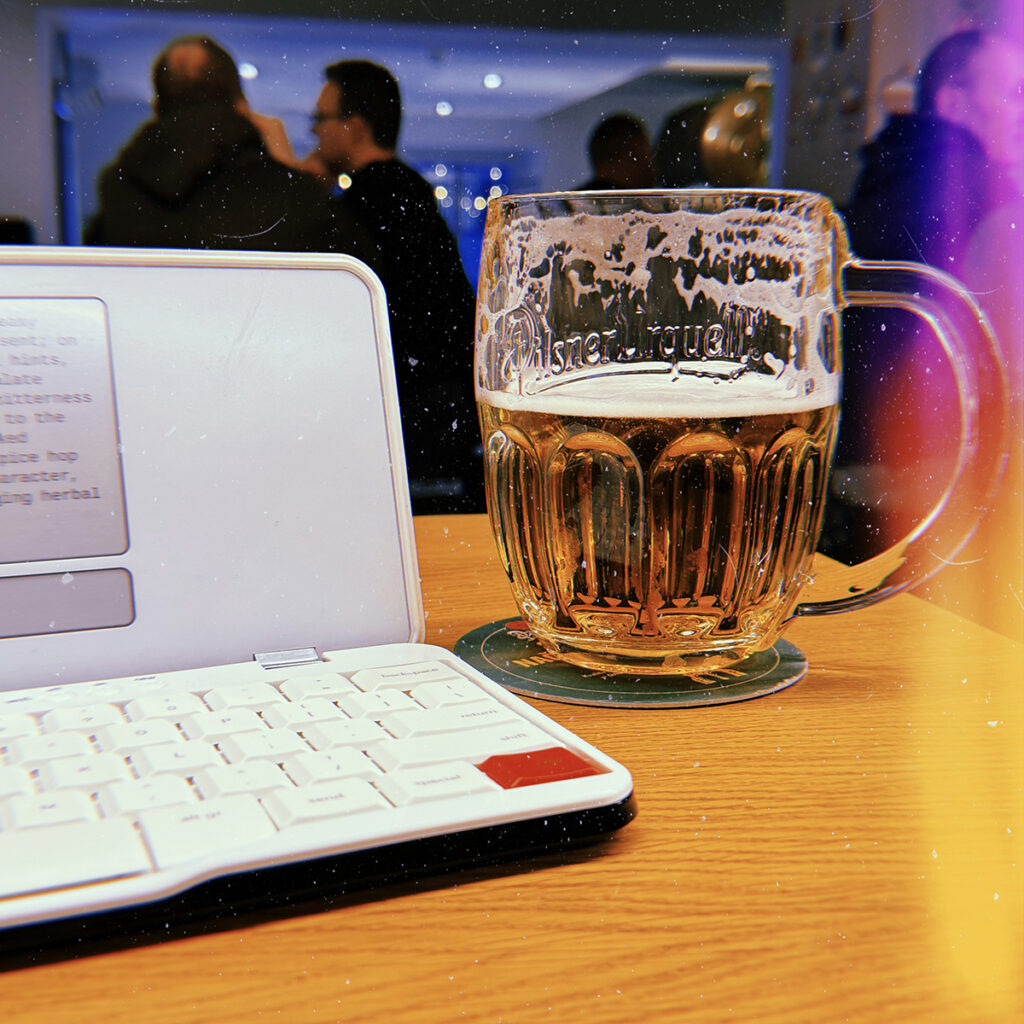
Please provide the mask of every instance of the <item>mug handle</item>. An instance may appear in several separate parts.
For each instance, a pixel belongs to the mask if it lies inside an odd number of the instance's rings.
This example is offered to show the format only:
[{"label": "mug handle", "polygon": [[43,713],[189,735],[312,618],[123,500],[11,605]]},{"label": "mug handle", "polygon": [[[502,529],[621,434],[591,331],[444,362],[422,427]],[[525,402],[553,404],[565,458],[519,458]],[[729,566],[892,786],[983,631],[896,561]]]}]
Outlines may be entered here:
[{"label": "mug handle", "polygon": [[963,286],[950,276],[918,263],[871,261],[850,258],[841,268],[839,305],[893,308],[912,312],[925,321],[937,337],[952,368],[959,402],[960,422],[959,448],[949,480],[935,504],[905,537],[880,554],[851,567],[841,577],[846,594],[834,599],[799,603],[792,615],[830,614],[866,607],[926,580],[940,570],[965,545],[992,504],[1008,459],[1008,399],[1003,357],[987,319]]}]

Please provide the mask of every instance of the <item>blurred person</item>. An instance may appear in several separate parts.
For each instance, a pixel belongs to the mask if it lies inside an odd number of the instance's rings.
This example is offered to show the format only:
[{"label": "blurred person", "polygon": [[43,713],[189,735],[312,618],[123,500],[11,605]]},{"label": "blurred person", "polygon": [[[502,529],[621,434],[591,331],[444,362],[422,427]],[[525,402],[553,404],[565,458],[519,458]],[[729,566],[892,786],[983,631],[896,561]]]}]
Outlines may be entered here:
[{"label": "blurred person", "polygon": [[[862,150],[863,166],[843,212],[853,251],[863,259],[906,260],[926,263],[961,279],[967,276],[966,258],[976,231],[983,222],[1000,221],[1022,198],[1017,176],[1024,165],[1024,49],[1008,40],[976,29],[946,36],[928,53],[919,70],[914,114],[892,114],[880,134]],[[874,381],[858,382],[860,365],[880,365],[877,357],[863,358],[861,350],[885,347],[894,372],[924,358],[935,362],[937,373],[945,373],[941,359],[935,360],[930,335],[910,314],[849,311],[844,315],[848,380],[845,419],[858,424],[840,439],[838,460],[861,461],[866,453],[850,447],[871,433]],[[976,251],[972,263],[979,281],[983,273]],[[979,293],[979,301],[984,307],[987,295]],[[1001,338],[1004,347],[1013,339]]]},{"label": "blurred person", "polygon": [[345,60],[328,66],[312,120],[318,146],[305,165],[330,178],[348,174],[352,184],[334,201],[364,229],[371,240],[368,261],[382,281],[387,298],[407,464],[415,513],[484,510],[480,442],[472,384],[475,296],[460,259],[457,244],[438,209],[432,186],[396,156],[402,111],[399,84],[386,68],[365,60]]},{"label": "blurred person", "polygon": [[[1005,38],[973,29],[944,38],[921,65],[914,113],[892,115],[879,135],[863,151],[864,164],[844,213],[854,252],[862,258],[925,262],[964,281],[989,315],[1002,348],[1011,395],[1008,470],[993,509],[955,561],[918,591],[1017,639],[1024,639],[1024,517],[1022,416],[1021,235],[1021,172],[1024,165],[1024,49]],[[843,415],[823,550],[840,557],[855,530],[854,555],[871,554],[905,534],[928,507],[942,499],[941,490],[959,432],[958,399],[951,371],[932,332],[910,314],[849,309],[844,314],[845,383]]]},{"label": "blurred person", "polygon": [[0,215],[0,244],[9,245],[26,245],[35,243],[36,237],[34,225],[24,217]]},{"label": "blurred person", "polygon": [[706,123],[715,103],[708,101],[700,101],[677,109],[670,113],[663,124],[654,150],[654,164],[658,186],[669,188],[684,188],[707,187],[710,180],[701,155],[701,142]]},{"label": "blurred person", "polygon": [[959,271],[974,229],[992,210],[1021,197],[1020,173],[1024,162],[1024,50],[1006,39],[974,29],[946,37],[928,54],[919,71],[914,113],[891,115],[881,132],[862,151],[863,166],[844,212],[854,250],[865,259],[904,259],[927,263],[954,274]]},{"label": "blurred person", "polygon": [[591,178],[575,187],[575,191],[596,191],[614,189],[642,189],[654,187],[655,181],[653,152],[648,131],[643,121],[630,113],[617,113],[603,119],[591,133],[588,143],[588,153],[592,174]]},{"label": "blurred person", "polygon": [[[1010,402],[1008,423],[1009,453],[1004,481],[993,512],[973,543],[958,558],[959,565],[937,577],[932,586],[933,595],[951,607],[960,601],[963,614],[976,617],[980,608],[986,624],[1024,643],[1024,197],[989,214],[975,230],[963,261],[963,278],[985,310],[1003,349]],[[985,557],[992,551],[999,553],[996,559]]]},{"label": "blurred person", "polygon": [[1016,201],[1003,205],[982,220],[973,233],[963,261],[963,279],[985,310],[1003,349],[1007,364],[1007,373],[1013,397],[1019,404],[1024,402],[1024,196]]},{"label": "blurred person", "polygon": [[992,36],[984,36],[984,44],[973,60],[974,76],[967,79],[961,94],[962,117],[983,144],[988,161],[998,169],[1000,185],[991,195],[992,201],[972,230],[957,270],[975,292],[1003,345],[1007,359],[1011,389],[1015,398],[1024,401],[1024,45]]},{"label": "blurred person", "polygon": [[195,34],[174,40],[160,53],[153,64],[154,113],[99,176],[100,206],[85,233],[86,244],[117,246],[298,251],[361,251],[356,231],[335,216],[317,181],[281,161],[296,162],[280,121],[253,113],[244,96],[235,60],[211,38]]}]

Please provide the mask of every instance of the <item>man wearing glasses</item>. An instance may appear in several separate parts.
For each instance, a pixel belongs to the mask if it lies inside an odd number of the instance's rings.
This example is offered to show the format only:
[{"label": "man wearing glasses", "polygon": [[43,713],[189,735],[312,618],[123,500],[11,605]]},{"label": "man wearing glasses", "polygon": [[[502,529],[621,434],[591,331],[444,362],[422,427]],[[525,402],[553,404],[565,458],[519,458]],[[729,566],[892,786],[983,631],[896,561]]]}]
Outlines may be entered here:
[{"label": "man wearing glasses", "polygon": [[347,60],[328,66],[311,125],[319,144],[306,166],[332,179],[344,174],[352,181],[336,201],[370,237],[370,263],[382,281],[387,298],[413,506],[415,512],[482,511],[482,472],[478,454],[479,438],[472,391],[474,293],[463,269],[455,240],[439,212],[431,185],[395,156],[402,112],[399,86],[387,68],[363,60]]}]

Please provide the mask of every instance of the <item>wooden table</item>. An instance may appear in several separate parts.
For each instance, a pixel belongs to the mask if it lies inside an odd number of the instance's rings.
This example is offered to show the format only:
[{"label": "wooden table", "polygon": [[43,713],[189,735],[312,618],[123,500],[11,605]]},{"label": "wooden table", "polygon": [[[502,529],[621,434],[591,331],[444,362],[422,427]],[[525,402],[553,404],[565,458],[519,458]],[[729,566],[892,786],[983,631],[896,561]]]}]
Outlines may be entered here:
[{"label": "wooden table", "polygon": [[[807,654],[812,668],[799,684],[779,694],[739,704],[688,710],[613,710],[537,702],[543,710],[627,765],[633,773],[640,816],[614,837],[589,850],[436,879],[355,898],[334,910],[0,974],[0,997],[5,1024],[17,1022],[342,1022],[690,1022],[1005,1022],[1024,1019],[1024,849],[1024,651],[1006,638],[905,594],[865,612],[793,622],[787,636]],[[447,646],[476,625],[515,614],[483,517],[423,517],[417,527],[429,641]]]}]

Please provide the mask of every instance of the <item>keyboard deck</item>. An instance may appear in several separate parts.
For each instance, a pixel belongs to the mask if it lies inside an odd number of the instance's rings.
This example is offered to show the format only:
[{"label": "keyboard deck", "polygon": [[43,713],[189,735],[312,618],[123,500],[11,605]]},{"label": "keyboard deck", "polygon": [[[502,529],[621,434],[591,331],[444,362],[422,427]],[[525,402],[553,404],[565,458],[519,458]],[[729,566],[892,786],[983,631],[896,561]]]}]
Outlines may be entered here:
[{"label": "keyboard deck", "polygon": [[0,926],[20,925],[141,903],[174,894],[203,881],[244,871],[554,815],[621,804],[631,796],[632,783],[627,770],[440,648],[409,644],[325,654],[317,663],[273,670],[253,663],[0,693]]}]

